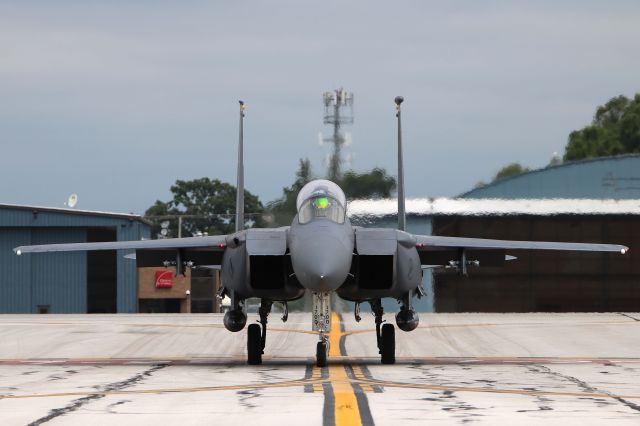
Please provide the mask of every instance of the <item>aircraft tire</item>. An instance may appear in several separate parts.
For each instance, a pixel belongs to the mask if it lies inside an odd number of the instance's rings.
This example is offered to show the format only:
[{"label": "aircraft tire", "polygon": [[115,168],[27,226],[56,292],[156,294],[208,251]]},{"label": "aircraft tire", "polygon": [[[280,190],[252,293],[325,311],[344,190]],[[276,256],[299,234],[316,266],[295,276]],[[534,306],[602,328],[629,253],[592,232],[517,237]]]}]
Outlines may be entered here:
[{"label": "aircraft tire", "polygon": [[381,331],[381,346],[380,350],[381,356],[381,360],[382,364],[395,364],[395,327],[391,324],[383,324]]},{"label": "aircraft tire", "polygon": [[316,365],[319,367],[326,367],[327,365],[327,346],[326,342],[318,342],[317,344],[316,357]]},{"label": "aircraft tire", "polygon": [[249,365],[258,365],[262,364],[262,349],[261,326],[255,323],[249,325],[247,332],[247,361]]}]

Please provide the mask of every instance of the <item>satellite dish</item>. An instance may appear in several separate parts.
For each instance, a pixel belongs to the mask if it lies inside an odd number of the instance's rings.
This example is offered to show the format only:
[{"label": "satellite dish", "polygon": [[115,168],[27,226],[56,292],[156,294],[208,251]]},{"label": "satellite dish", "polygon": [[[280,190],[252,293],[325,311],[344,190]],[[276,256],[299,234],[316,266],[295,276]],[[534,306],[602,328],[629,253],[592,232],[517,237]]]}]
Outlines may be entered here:
[{"label": "satellite dish", "polygon": [[68,207],[73,208],[77,205],[78,199],[78,195],[74,193],[72,193],[68,198],[67,203],[66,203]]}]

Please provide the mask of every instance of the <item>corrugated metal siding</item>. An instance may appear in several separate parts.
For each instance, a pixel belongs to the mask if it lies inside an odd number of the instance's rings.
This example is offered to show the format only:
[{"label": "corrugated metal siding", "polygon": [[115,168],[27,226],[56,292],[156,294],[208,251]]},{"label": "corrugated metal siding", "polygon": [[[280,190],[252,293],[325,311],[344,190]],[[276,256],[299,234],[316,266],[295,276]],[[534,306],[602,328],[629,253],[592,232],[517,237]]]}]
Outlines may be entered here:
[{"label": "corrugated metal siding", "polygon": [[502,180],[460,195],[463,198],[504,198],[508,199],[523,198],[591,198],[614,199],[640,199],[640,155],[625,155],[616,157],[579,161],[533,171]]},{"label": "corrugated metal siding", "polygon": [[[36,313],[38,305],[50,305],[49,313],[86,313],[87,309],[87,265],[85,252],[75,252],[71,253],[53,253],[31,254],[31,271],[32,293],[31,312]],[[60,228],[32,229],[32,244],[85,242],[86,238],[86,229]]]},{"label": "corrugated metal siding", "polygon": [[31,234],[29,229],[7,228],[0,228],[0,270],[2,271],[0,275],[0,313],[21,313],[30,312],[31,294],[31,267],[30,258],[26,256],[17,257],[12,250],[16,245],[30,244],[31,238]]},{"label": "corrugated metal siding", "polygon": [[[138,310],[138,303],[137,299],[138,285],[136,261],[124,257],[125,255],[136,252],[133,250],[119,250],[117,257],[118,280],[117,289],[117,311],[120,313],[136,313]],[[149,238],[150,230],[148,226],[143,226],[138,222],[132,222],[118,226],[118,240],[138,240],[142,238]]]},{"label": "corrugated metal siding", "polygon": [[[50,305],[50,313],[82,313],[87,311],[87,262],[85,253],[53,253],[16,256],[11,249],[21,245],[86,241],[86,227],[107,227],[116,228],[118,240],[131,240],[149,237],[150,227],[140,221],[127,218],[107,217],[70,213],[19,209],[4,206],[0,210],[0,266],[3,272],[0,282],[0,313],[24,313],[37,312],[37,305]],[[127,252],[118,253],[118,312],[137,312],[137,271],[134,261],[122,258]]]}]

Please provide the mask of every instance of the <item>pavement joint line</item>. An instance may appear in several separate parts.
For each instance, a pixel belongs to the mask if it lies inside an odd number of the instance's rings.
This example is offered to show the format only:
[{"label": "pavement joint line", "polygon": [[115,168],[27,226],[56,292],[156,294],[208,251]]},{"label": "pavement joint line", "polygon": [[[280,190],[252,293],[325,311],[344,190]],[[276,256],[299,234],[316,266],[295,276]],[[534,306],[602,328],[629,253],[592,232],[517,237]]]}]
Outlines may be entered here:
[{"label": "pavement joint line", "polygon": [[[86,391],[64,392],[41,394],[24,394],[20,395],[10,394],[0,395],[0,399],[23,399],[56,397],[102,395],[106,396],[115,395],[184,393],[228,391],[238,390],[295,387],[309,385],[313,386],[314,391],[320,392],[328,387],[334,389],[339,388],[341,392],[353,392],[352,386],[357,385],[364,391],[374,392],[374,386],[398,388],[408,388],[445,391],[539,396],[594,397],[612,399],[640,399],[640,395],[619,395],[611,393],[588,392],[541,391],[517,389],[505,389],[482,387],[449,386],[417,383],[408,383],[388,381],[377,379],[360,378],[350,379],[344,372],[344,377],[334,374],[340,370],[345,371],[344,367],[338,364],[329,365],[329,378],[315,378],[278,382],[206,387],[166,388],[108,391]],[[353,415],[353,408],[352,401],[343,401],[339,404],[336,398],[336,425],[354,423],[341,423],[348,418],[337,412],[350,411]],[[355,424],[361,424],[359,416]],[[348,417],[353,421],[353,416]],[[333,369],[334,375],[331,375]]]},{"label": "pavement joint line", "polygon": [[367,379],[366,381],[385,387],[408,388],[462,392],[490,393],[505,394],[527,395],[538,396],[565,396],[588,397],[593,397],[613,399],[621,398],[628,399],[640,399],[640,395],[623,395],[595,392],[572,392],[550,391],[540,391],[517,389],[503,389],[484,387],[475,387],[453,386],[435,385],[415,383],[407,383],[386,381],[375,379]]},{"label": "pavement joint line", "polygon": [[[332,385],[349,386],[354,384],[387,387],[463,392],[509,394],[539,396],[561,396],[584,397],[595,397],[613,399],[619,398],[630,399],[640,399],[640,395],[623,395],[595,392],[573,392],[551,391],[540,391],[516,389],[503,389],[484,387],[449,386],[417,383],[408,383],[388,381],[377,379],[355,379],[332,377],[325,379],[294,380],[279,382],[206,387],[168,388],[146,389],[111,391],[86,391],[64,392],[41,394],[26,394],[18,395],[10,394],[0,395],[0,399],[22,399],[54,397],[100,395],[156,394],[173,393],[210,392],[254,389],[277,388],[302,386],[310,384],[317,388],[326,385]],[[341,365],[331,365],[330,367],[339,368]]]},{"label": "pavement joint line", "polygon": [[[233,363],[244,364],[244,358],[230,356],[226,357],[219,356],[210,358],[202,357],[197,358],[189,357],[136,358],[20,358],[0,359],[0,365],[130,365],[153,364],[182,365],[234,365]],[[598,358],[590,357],[441,357],[396,357],[397,364],[404,364],[419,363],[424,365],[473,364],[499,365],[504,364],[559,364],[582,363],[605,364],[627,363],[632,364],[640,363],[640,358],[604,357]],[[343,355],[331,355],[331,362],[347,365],[360,365],[365,366],[369,364],[378,365],[378,357],[363,357]],[[267,357],[264,361],[276,363],[285,363],[308,362],[310,358],[302,357]],[[321,369],[314,368],[315,374],[321,374]]]},{"label": "pavement joint line", "polygon": [[[458,328],[462,327],[466,328],[473,327],[512,327],[514,326],[519,327],[523,326],[536,327],[556,327],[558,325],[541,322],[533,322],[529,323],[483,323],[461,324],[433,324],[421,326],[418,326],[417,329],[424,329],[422,330],[445,328]],[[592,321],[590,322],[580,322],[579,325],[630,325],[629,321]],[[367,328],[369,329],[356,330],[352,330],[344,332],[344,336],[347,336],[375,332],[375,328]],[[640,321],[639,319],[624,313],[617,313],[620,315],[627,317],[636,321]]]}]

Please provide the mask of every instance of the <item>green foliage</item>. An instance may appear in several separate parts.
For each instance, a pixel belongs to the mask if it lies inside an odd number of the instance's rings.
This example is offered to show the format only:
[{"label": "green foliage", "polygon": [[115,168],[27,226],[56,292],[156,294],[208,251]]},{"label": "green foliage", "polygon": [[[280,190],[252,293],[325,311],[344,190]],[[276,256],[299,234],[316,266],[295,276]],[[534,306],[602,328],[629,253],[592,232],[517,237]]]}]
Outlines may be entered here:
[{"label": "green foliage", "polygon": [[640,94],[636,94],[632,100],[622,96],[612,98],[604,105],[598,107],[592,123],[582,129],[571,132],[568,143],[565,149],[564,160],[568,161],[596,157],[617,155],[627,153],[640,153]]},{"label": "green foliage", "polygon": [[[354,171],[350,171],[346,172],[341,180],[336,182],[345,193],[347,199],[376,198],[390,197],[396,189],[396,181],[394,177],[387,175],[386,170],[379,168],[374,168],[373,170],[363,173],[358,173]],[[296,209],[296,200],[298,193],[304,185],[314,179],[311,170],[310,161],[307,159],[300,159],[299,167],[296,173],[296,178],[294,182],[291,186],[283,188],[283,194],[281,198],[268,204],[267,209],[273,217],[273,224],[281,226],[290,225],[297,212]]]},{"label": "green foliage", "polygon": [[[154,235],[160,231],[160,223],[165,220],[170,220],[170,236],[177,236],[178,221],[177,216],[184,216],[182,232],[183,236],[191,236],[198,232],[207,232],[211,234],[223,234],[232,233],[235,229],[234,219],[235,215],[235,209],[236,187],[225,182],[205,177],[188,181],[177,180],[171,188],[173,199],[167,202],[157,201],[145,212],[145,218],[152,221]],[[257,223],[253,226],[263,226],[261,214],[263,210],[262,204],[256,196],[245,190],[245,212]]]},{"label": "green foliage", "polygon": [[298,193],[304,185],[313,180],[309,158],[299,159],[299,167],[296,173],[296,178],[294,182],[291,186],[283,188],[283,194],[281,198],[267,204],[267,209],[273,217],[273,224],[281,226],[290,225],[296,213],[296,200]]},{"label": "green foliage", "polygon": [[526,172],[530,170],[529,168],[525,167],[518,163],[512,163],[505,166],[499,170],[493,179],[493,181],[504,178],[520,174]]},{"label": "green foliage", "polygon": [[386,170],[381,168],[375,168],[369,172],[359,173],[352,171],[346,172],[342,178],[337,184],[342,188],[346,195],[347,199],[359,199],[382,198],[389,198],[396,189],[396,180],[394,177],[387,175]]}]

